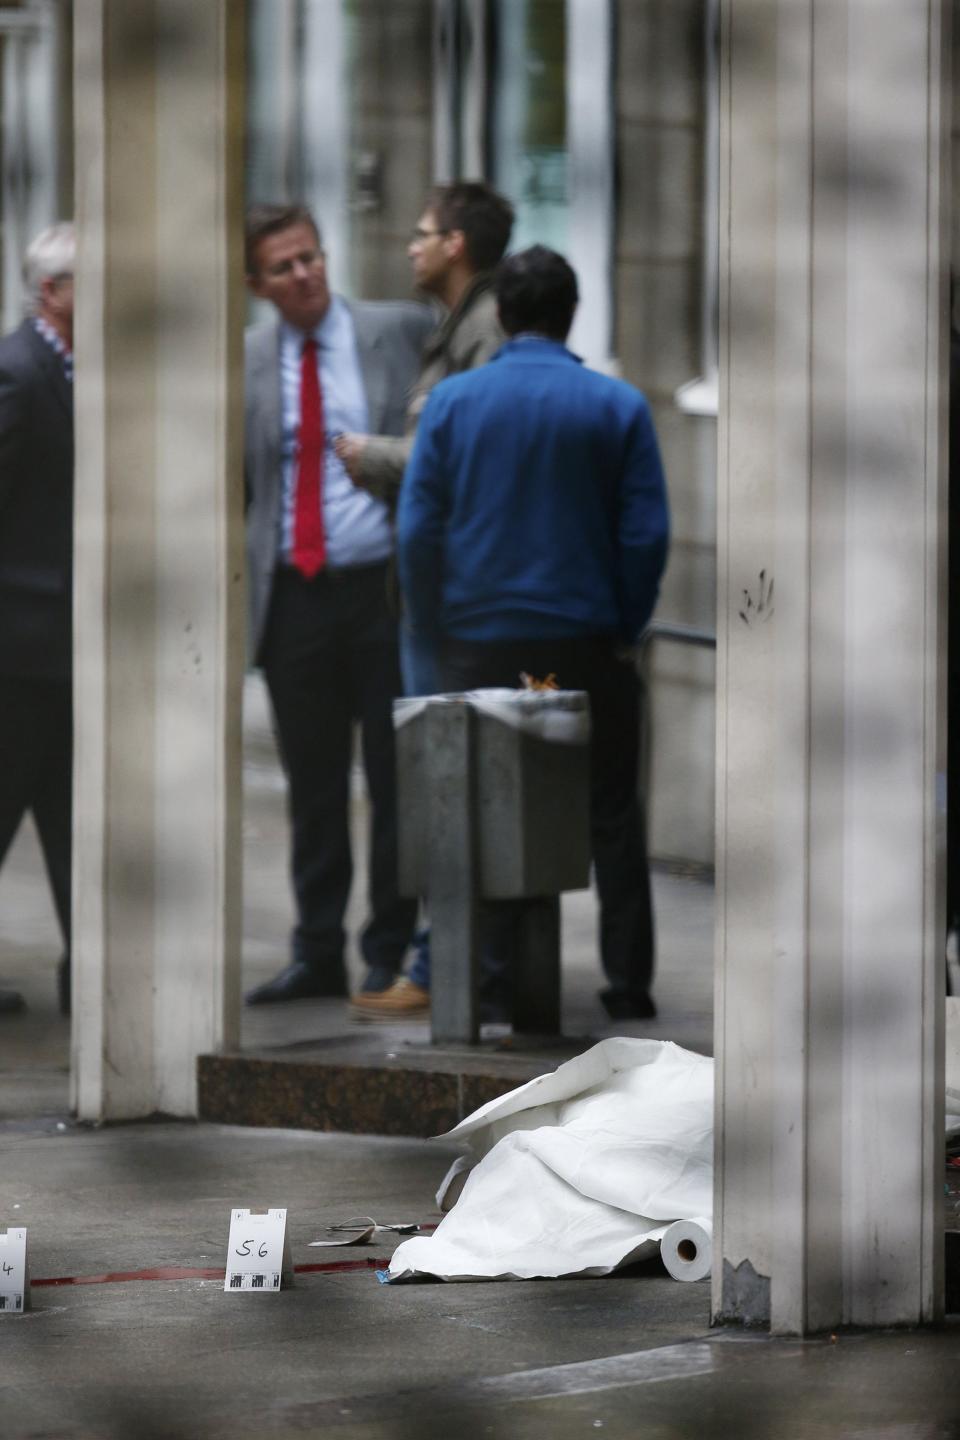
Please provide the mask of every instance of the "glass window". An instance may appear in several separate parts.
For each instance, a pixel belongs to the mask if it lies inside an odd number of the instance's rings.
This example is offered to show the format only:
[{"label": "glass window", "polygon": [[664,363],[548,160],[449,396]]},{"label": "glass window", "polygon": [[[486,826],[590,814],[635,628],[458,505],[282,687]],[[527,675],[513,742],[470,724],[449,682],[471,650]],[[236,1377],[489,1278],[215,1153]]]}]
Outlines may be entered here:
[{"label": "glass window", "polygon": [[25,9],[0,7],[0,250],[0,330],[7,331],[21,320],[23,304],[21,258],[28,243],[39,231],[73,209],[68,198],[61,196],[62,148],[60,141],[59,70],[64,24],[63,8],[42,4]]},{"label": "glass window", "polygon": [[568,210],[569,204],[566,61],[567,47],[566,0],[495,0],[492,9],[493,57],[490,109],[491,168],[493,181],[517,206],[517,218],[512,247],[519,249],[538,241],[566,253],[569,239]]},{"label": "glass window", "polygon": [[321,221],[331,276],[336,290],[369,298],[393,298],[411,293],[406,241],[431,182],[431,108],[432,0],[250,0],[247,181],[248,199],[306,199]]}]

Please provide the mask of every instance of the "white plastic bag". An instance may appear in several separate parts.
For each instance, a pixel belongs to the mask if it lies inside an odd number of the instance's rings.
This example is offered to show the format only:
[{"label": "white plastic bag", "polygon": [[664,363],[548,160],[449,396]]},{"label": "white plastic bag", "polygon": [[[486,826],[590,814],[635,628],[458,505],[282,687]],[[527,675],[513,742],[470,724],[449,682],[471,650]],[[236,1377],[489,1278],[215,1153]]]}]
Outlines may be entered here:
[{"label": "white plastic bag", "polygon": [[479,1161],[466,1180],[462,1195],[431,1236],[413,1238],[397,1248],[390,1265],[391,1280],[426,1275],[447,1279],[526,1278],[607,1274],[619,1266],[655,1253],[667,1226],[675,1220],[709,1216],[712,1211],[713,1061],[668,1042],[616,1037],[481,1108],[444,1137],[467,1140]]}]

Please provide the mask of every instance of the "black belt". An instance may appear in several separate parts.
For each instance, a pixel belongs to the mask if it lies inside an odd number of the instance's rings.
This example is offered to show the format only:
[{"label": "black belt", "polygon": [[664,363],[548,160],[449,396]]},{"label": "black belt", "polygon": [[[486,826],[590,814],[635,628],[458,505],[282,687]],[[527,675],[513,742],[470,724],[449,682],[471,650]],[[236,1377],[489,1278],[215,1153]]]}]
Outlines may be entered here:
[{"label": "black belt", "polygon": [[361,565],[345,566],[323,566],[311,580],[304,576],[297,567],[286,562],[280,562],[277,567],[277,575],[282,577],[300,581],[305,584],[312,584],[325,578],[338,583],[353,577],[361,578],[378,574],[383,574],[388,570],[390,563],[389,558],[379,561]]}]

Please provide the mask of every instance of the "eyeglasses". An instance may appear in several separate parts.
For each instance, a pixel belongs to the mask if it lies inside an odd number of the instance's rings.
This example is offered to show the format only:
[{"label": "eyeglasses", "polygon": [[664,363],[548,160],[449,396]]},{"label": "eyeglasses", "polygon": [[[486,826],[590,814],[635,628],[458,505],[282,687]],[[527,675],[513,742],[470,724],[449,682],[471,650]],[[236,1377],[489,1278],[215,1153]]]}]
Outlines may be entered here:
[{"label": "eyeglasses", "polygon": [[410,243],[419,243],[429,238],[445,235],[451,232],[447,229],[438,229],[428,230],[421,227],[417,227],[413,229],[410,238]]}]

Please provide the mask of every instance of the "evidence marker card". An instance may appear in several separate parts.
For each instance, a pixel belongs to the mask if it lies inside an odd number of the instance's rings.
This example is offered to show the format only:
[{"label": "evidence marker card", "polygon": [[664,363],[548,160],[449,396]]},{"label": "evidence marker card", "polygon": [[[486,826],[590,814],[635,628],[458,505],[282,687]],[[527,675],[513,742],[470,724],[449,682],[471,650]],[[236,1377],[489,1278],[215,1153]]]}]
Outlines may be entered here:
[{"label": "evidence marker card", "polygon": [[25,1228],[11,1228],[4,1234],[0,1234],[0,1314],[12,1314],[21,1313],[30,1308],[30,1293],[27,1251],[27,1232]]},{"label": "evidence marker card", "polygon": [[286,1209],[237,1209],[232,1210],[229,1236],[224,1289],[233,1292],[258,1292],[276,1291],[293,1285],[293,1270],[290,1253]]}]

